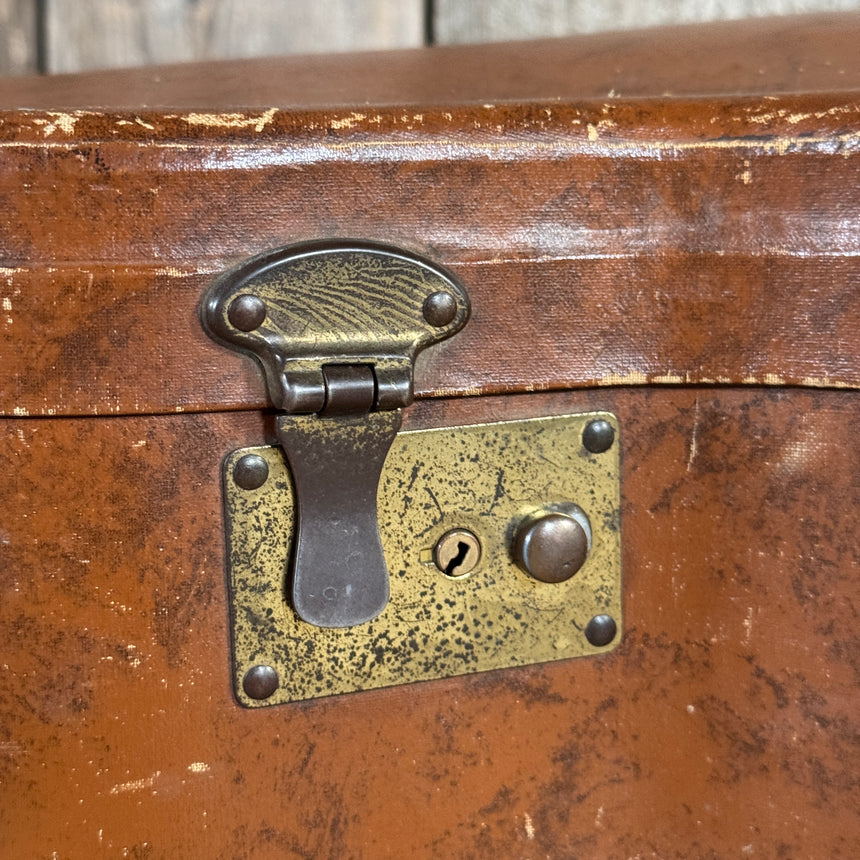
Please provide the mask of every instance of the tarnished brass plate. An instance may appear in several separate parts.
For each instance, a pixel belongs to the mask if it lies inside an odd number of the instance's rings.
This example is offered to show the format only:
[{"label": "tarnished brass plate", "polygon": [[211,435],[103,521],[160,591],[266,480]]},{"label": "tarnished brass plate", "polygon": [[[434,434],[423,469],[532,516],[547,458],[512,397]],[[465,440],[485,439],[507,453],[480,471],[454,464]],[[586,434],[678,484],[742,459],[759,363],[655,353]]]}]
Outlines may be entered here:
[{"label": "tarnished brass plate", "polygon": [[[224,471],[236,697],[245,706],[256,707],[612,651],[621,637],[620,493],[617,419],[608,413],[587,414],[399,433],[383,469],[378,495],[380,532],[391,579],[391,599],[384,612],[371,622],[347,629],[319,628],[301,621],[284,600],[294,518],[294,501],[289,472],[279,447],[242,448],[226,457]],[[591,549],[582,570],[564,583],[545,583],[533,579],[514,564],[511,549],[518,526],[534,512],[551,504],[575,503],[586,512],[593,532]],[[434,564],[434,551],[438,539],[453,529],[467,529],[480,541],[480,559],[467,576],[449,578]],[[243,489],[234,482],[235,463],[248,454],[257,454],[268,463],[268,479],[257,489]],[[607,419],[615,429],[615,445],[597,455],[584,449],[581,436],[588,422]],[[251,698],[242,687],[247,672],[258,666],[272,667],[277,675],[278,688],[265,699]],[[584,631],[591,618],[602,614],[611,615],[619,629],[613,641],[602,648],[589,644]]]}]

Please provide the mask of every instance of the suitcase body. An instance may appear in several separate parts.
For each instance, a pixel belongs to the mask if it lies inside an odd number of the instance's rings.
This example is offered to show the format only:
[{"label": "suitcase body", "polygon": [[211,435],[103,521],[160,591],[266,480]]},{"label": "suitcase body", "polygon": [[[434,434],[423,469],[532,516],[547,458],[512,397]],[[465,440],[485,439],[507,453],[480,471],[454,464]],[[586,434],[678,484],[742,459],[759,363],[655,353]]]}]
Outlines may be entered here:
[{"label": "suitcase body", "polygon": [[[104,93],[98,76],[17,85],[21,106],[2,115],[2,463],[0,542],[0,825],[5,855],[17,857],[498,856],[527,857],[854,856],[858,850],[856,541],[860,114],[855,17],[805,23],[792,37],[807,53],[783,62],[789,30],[759,30],[744,49],[728,47],[739,31],[630,37],[333,60],[284,61],[279,71],[333,70],[315,89],[277,98],[270,68],[243,66],[245,92],[235,92],[234,71],[122,73],[118,97]],[[275,415],[257,362],[214,343],[201,324],[201,297],[225,270],[269,249],[320,239],[383,242],[445,266],[468,291],[472,316],[460,332],[415,359],[415,402],[403,411],[403,431],[590,413],[615,416],[619,459],[622,632],[608,653],[260,707],[243,707],[234,690],[222,462],[235,450],[272,443]],[[686,77],[682,60],[708,49],[723,61]],[[647,74],[641,69],[661,44],[675,59]],[[600,89],[629,73],[631,92]],[[583,55],[609,56],[602,76]]]}]

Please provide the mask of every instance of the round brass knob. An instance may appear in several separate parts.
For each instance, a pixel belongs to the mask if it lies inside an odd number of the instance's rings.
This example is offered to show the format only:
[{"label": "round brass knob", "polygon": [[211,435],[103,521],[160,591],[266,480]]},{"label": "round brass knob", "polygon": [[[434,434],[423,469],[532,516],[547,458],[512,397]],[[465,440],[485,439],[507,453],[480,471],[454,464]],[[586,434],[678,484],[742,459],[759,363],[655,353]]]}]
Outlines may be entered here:
[{"label": "round brass knob", "polygon": [[517,531],[514,543],[514,559],[519,567],[536,579],[550,583],[562,582],[574,576],[584,564],[591,546],[591,528],[586,514],[577,505],[559,505],[539,511],[524,522]]}]

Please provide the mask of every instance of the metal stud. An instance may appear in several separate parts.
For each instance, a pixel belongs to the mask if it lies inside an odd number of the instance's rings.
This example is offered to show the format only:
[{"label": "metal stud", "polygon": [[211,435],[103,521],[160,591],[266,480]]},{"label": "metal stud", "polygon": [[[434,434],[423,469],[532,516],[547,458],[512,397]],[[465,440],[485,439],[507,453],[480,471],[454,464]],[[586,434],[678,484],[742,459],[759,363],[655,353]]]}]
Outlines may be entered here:
[{"label": "metal stud", "polygon": [[457,302],[453,295],[444,291],[439,291],[430,295],[423,304],[423,314],[426,321],[435,327],[444,327],[453,321],[457,312]]},{"label": "metal stud", "polygon": [[592,453],[602,453],[608,450],[612,447],[615,437],[615,429],[609,422],[603,419],[592,421],[586,426],[583,432],[583,444],[586,449]]},{"label": "metal stud", "polygon": [[610,644],[614,639],[617,633],[617,626],[615,620],[609,615],[603,613],[592,618],[589,622],[586,628],[585,633],[586,638],[590,644],[596,647],[603,647]]},{"label": "metal stud", "polygon": [[228,318],[231,324],[237,329],[244,332],[251,332],[258,328],[266,318],[267,310],[265,303],[256,296],[246,294],[238,297],[231,302],[228,311]]},{"label": "metal stud", "polygon": [[269,470],[268,464],[264,458],[255,454],[250,454],[240,458],[234,467],[233,478],[236,485],[245,490],[254,490],[262,486],[268,478]]},{"label": "metal stud", "polygon": [[243,689],[247,696],[256,700],[261,700],[269,697],[279,688],[279,678],[275,669],[267,665],[256,665],[247,672],[243,679]]}]

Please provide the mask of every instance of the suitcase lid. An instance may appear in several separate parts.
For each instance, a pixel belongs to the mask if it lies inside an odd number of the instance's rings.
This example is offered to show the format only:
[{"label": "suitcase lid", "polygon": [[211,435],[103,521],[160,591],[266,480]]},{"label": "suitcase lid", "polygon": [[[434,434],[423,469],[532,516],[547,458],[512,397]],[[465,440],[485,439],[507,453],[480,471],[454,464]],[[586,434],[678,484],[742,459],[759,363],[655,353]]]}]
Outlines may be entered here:
[{"label": "suitcase lid", "polygon": [[214,344],[201,328],[198,308],[205,289],[225,270],[262,251],[310,240],[344,238],[386,243],[425,256],[455,273],[470,293],[473,317],[460,334],[419,356],[415,371],[416,394],[425,397],[639,384],[857,386],[860,260],[860,71],[856,56],[860,15],[844,15],[611,34],[539,42],[170,67],[0,82],[0,255],[0,415],[51,415],[160,413],[266,407],[269,399],[255,361]]}]

